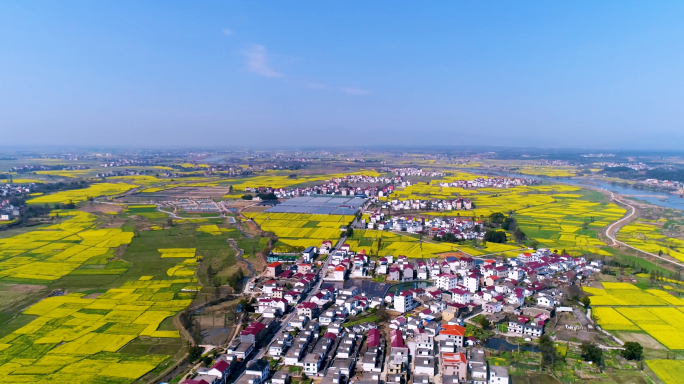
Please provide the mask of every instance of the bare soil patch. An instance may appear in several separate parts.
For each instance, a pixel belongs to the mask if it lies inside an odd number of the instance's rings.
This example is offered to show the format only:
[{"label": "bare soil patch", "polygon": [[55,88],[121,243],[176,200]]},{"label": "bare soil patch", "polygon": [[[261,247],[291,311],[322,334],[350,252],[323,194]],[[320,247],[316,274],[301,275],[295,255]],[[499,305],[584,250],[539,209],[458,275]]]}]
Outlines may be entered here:
[{"label": "bare soil patch", "polygon": [[7,288],[10,292],[21,293],[30,293],[39,291],[46,288],[46,287],[41,285],[21,284],[12,284],[7,287]]},{"label": "bare soil patch", "polygon": [[102,295],[104,293],[92,293],[83,297],[83,299],[94,299]]},{"label": "bare soil patch", "polygon": [[620,332],[615,334],[619,339],[625,342],[637,342],[641,344],[644,348],[653,349],[666,350],[667,348],[662,345],[648,334],[624,332]]},{"label": "bare soil patch", "polygon": [[118,228],[125,224],[125,219],[113,218],[111,218],[110,221],[106,222],[99,226],[99,228],[103,229]]},{"label": "bare soil patch", "polygon": [[110,204],[90,203],[81,208],[82,211],[90,213],[96,213],[115,212],[119,213],[123,211],[124,207],[119,205]]},{"label": "bare soil patch", "polygon": [[41,285],[21,284],[12,284],[0,283],[0,309],[5,309],[22,301],[29,297],[33,294],[47,289],[46,287]]},{"label": "bare soil patch", "polygon": [[595,332],[580,331],[564,330],[564,329],[557,332],[556,337],[557,340],[580,342],[586,341],[593,342],[598,342],[601,340]]}]

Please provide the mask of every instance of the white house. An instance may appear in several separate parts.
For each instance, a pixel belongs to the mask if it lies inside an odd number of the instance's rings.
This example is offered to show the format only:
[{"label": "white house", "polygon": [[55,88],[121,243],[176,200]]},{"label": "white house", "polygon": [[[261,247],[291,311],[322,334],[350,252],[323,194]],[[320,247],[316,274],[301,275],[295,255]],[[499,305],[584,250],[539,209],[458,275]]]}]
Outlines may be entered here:
[{"label": "white house", "polygon": [[417,303],[413,299],[413,295],[411,291],[404,290],[406,291],[402,291],[394,297],[394,309],[399,312],[406,312],[411,310],[415,308]]}]

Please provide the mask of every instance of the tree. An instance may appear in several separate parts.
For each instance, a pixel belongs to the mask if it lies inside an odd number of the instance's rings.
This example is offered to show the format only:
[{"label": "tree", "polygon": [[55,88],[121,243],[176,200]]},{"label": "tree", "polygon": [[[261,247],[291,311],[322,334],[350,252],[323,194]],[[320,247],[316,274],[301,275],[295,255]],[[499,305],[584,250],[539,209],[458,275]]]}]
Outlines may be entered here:
[{"label": "tree", "polygon": [[242,198],[240,199],[245,200],[253,200],[253,196],[250,194],[246,194],[240,197]]},{"label": "tree", "polygon": [[189,358],[191,362],[193,362],[197,361],[201,357],[203,350],[203,348],[198,346],[193,346],[189,348]]},{"label": "tree", "polygon": [[517,226],[513,232],[513,235],[516,241],[519,242],[526,239],[526,234],[518,227]]},{"label": "tree", "polygon": [[173,227],[174,223],[173,224],[173,219],[169,217],[167,220],[167,226],[169,227]]},{"label": "tree", "polygon": [[481,316],[478,322],[479,322],[479,324],[483,329],[487,329],[489,327],[490,323],[490,322],[485,316]]},{"label": "tree", "polygon": [[260,199],[265,200],[277,200],[277,196],[273,193],[258,193],[257,195]]},{"label": "tree", "polygon": [[587,309],[590,305],[591,301],[589,297],[587,296],[585,296],[580,299],[580,301]]},{"label": "tree", "polygon": [[539,347],[542,357],[542,365],[547,367],[551,367],[558,362],[562,360],[562,358],[558,352],[553,342],[548,335],[542,335],[539,339]]},{"label": "tree", "polygon": [[505,230],[511,230],[516,227],[516,220],[512,218],[508,217],[509,218],[505,218],[501,227]]},{"label": "tree", "polygon": [[503,213],[499,212],[495,212],[495,213],[490,214],[489,219],[492,223],[497,224],[502,224],[504,221],[505,217]]},{"label": "tree", "polygon": [[590,342],[585,341],[580,345],[581,353],[581,357],[586,361],[591,362],[603,370],[604,366],[603,351],[597,345]]},{"label": "tree", "polygon": [[629,360],[641,360],[643,351],[643,348],[641,344],[637,342],[625,342],[624,349],[620,351],[621,356]]},{"label": "tree", "polygon": [[506,242],[507,238],[506,233],[502,231],[492,230],[487,230],[484,236],[484,240],[488,242],[497,243],[501,244]]},{"label": "tree", "polygon": [[567,297],[572,300],[579,300],[580,296],[583,292],[581,288],[578,285],[574,284],[573,285],[569,285],[567,288]]}]

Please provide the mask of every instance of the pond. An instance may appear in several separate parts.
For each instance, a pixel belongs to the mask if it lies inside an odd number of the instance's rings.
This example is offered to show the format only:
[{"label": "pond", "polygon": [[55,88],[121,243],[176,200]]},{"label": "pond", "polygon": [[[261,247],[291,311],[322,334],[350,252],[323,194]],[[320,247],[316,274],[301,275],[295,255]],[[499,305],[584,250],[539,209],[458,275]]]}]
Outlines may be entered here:
[{"label": "pond", "polygon": [[[490,338],[484,343],[484,347],[490,349],[502,351],[518,351],[518,345],[510,343],[505,339],[501,338]],[[520,350],[524,351],[533,352],[539,352],[539,350],[536,346],[528,345],[520,345]]]},{"label": "pond", "polygon": [[389,288],[388,293],[392,293],[396,294],[404,290],[414,289],[419,288],[426,288],[433,285],[431,282],[425,281],[413,281],[409,282],[405,282],[394,285]]},{"label": "pond", "polygon": [[359,289],[359,293],[362,293],[366,295],[366,297],[378,297],[382,298],[386,295],[387,289],[390,285],[386,283],[372,282],[371,279],[350,279],[343,282],[327,282],[322,284],[322,288],[329,286],[333,286],[339,289],[346,289],[355,286]]}]

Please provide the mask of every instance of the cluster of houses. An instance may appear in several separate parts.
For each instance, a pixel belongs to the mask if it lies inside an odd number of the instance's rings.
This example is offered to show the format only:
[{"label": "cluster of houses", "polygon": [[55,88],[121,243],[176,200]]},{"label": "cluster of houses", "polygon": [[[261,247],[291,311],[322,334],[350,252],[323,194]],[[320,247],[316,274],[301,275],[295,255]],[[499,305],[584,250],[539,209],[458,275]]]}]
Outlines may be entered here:
[{"label": "cluster of houses", "polygon": [[679,193],[681,193],[681,189],[684,188],[684,183],[678,181],[670,180],[648,179],[647,179],[642,182],[645,184],[647,184],[652,186],[656,186],[668,189],[676,188],[679,189]]},{"label": "cluster of houses", "polygon": [[375,274],[387,274],[388,280],[397,281],[432,280],[435,284],[426,290],[406,291],[396,295],[389,293],[385,300],[398,311],[403,312],[409,311],[418,306],[429,308],[434,312],[440,312],[449,306],[463,307],[469,304],[479,305],[485,313],[514,312],[522,307],[526,299],[536,301],[535,305],[551,309],[558,305],[563,293],[558,289],[547,289],[549,285],[572,284],[596,271],[600,271],[601,261],[593,261],[587,265],[585,258],[552,254],[546,249],[520,254],[518,258],[497,260],[478,260],[468,257],[447,257],[443,259],[409,259],[405,256],[386,256],[379,259]]},{"label": "cluster of houses", "polygon": [[[159,164],[157,160],[143,159],[116,158],[109,158],[108,161],[100,163],[100,167],[115,167],[138,166],[150,166]],[[109,154],[105,154],[104,156],[109,156]]]},{"label": "cluster of houses", "polygon": [[8,221],[20,216],[21,214],[20,209],[21,208],[10,203],[10,199],[7,199],[6,197],[22,195],[30,193],[31,189],[31,185],[20,185],[8,183],[6,184],[0,184],[0,196],[3,197],[0,201],[0,221]]},{"label": "cluster of houses", "polygon": [[[600,261],[586,262],[585,258],[554,254],[546,249],[521,253],[517,258],[484,260],[467,257],[452,257],[429,259],[410,259],[405,256],[384,256],[374,262],[362,251],[355,254],[346,243],[335,250],[327,240],[319,248],[311,247],[313,252],[329,254],[326,264],[315,263],[308,253],[293,263],[272,262],[267,266],[255,309],[261,316],[243,329],[211,367],[203,368],[189,384],[222,384],[236,362],[249,361],[248,367],[236,382],[243,384],[262,384],[267,379],[276,384],[286,384],[291,370],[282,370],[273,375],[269,373],[267,360],[249,360],[260,347],[266,348],[271,357],[281,359],[286,366],[299,367],[305,375],[321,377],[321,384],[342,384],[351,380],[356,384],[378,384],[384,371],[386,383],[402,384],[409,383],[433,384],[440,377],[443,384],[475,383],[486,384],[508,383],[509,377],[506,367],[488,366],[485,354],[474,337],[466,337],[465,318],[481,312],[495,324],[508,324],[507,335],[534,338],[541,336],[552,312],[564,295],[555,287],[563,283],[572,284],[601,268]],[[387,275],[390,281],[432,280],[429,286],[387,293],[385,297],[370,297],[355,285],[345,288],[338,284],[326,284],[315,290],[322,271],[324,280],[343,281],[350,278],[365,277],[372,273]],[[396,314],[389,322],[389,337],[385,339],[375,323],[345,324],[347,318],[382,306]],[[415,342],[415,348],[407,347]]]},{"label": "cluster of houses", "polygon": [[[66,171],[71,170],[83,170],[90,169],[90,166],[78,165],[74,165],[68,166],[64,164],[50,165],[32,164],[34,165],[25,165],[15,166],[9,169],[10,172],[15,172],[19,174],[25,173],[29,173],[37,171],[54,170]],[[66,160],[78,160],[75,158],[59,158]]]},{"label": "cluster of houses", "polygon": [[[473,337],[465,337],[466,329],[460,319],[452,319],[444,324],[426,317],[409,316],[408,321],[401,317],[394,319],[390,325],[390,351],[388,356],[386,369],[387,377],[386,382],[400,384],[408,382],[408,372],[413,372],[412,383],[428,384],[438,382],[435,377],[440,376],[442,383],[457,384],[468,382],[472,383],[491,384],[509,383],[508,370],[504,367],[488,366],[484,350],[480,348],[465,348],[477,344]],[[416,348],[408,349],[405,337],[411,339]],[[439,357],[434,353],[438,349]]]},{"label": "cluster of houses", "polygon": [[[368,222],[364,219],[359,220],[359,227],[364,228],[382,230],[403,231],[416,234],[423,233],[432,236],[442,237],[449,233],[454,234],[457,239],[468,240],[474,238],[482,238],[484,234],[482,230],[481,221],[477,221],[473,219],[461,218],[427,218],[407,216],[396,216],[389,219],[385,220],[385,214],[379,211],[369,212]],[[474,231],[476,225],[480,225],[480,231]]]},{"label": "cluster of houses", "polygon": [[368,329],[367,347],[363,359],[365,369],[381,372],[380,363],[384,349],[377,329],[353,327],[355,329],[345,329],[342,325],[348,315],[358,315],[368,308],[381,306],[382,302],[381,298],[367,298],[354,287],[347,289],[337,289],[333,286],[327,286],[314,294],[307,300],[296,305],[296,314],[275,337],[268,349],[269,356],[282,359],[285,365],[299,367],[308,376],[324,376],[323,381],[336,383],[343,376],[349,377],[354,368],[364,338],[362,332]]},{"label": "cluster of houses", "polygon": [[647,170],[651,170],[656,169],[641,162],[635,163],[626,163],[604,162],[599,163],[595,163],[595,165],[606,168],[628,168],[637,171]]},{"label": "cluster of houses", "polygon": [[445,176],[443,172],[430,171],[426,171],[422,169],[414,168],[397,168],[393,169],[389,169],[389,171],[398,176],[403,177],[409,176],[426,177],[440,177]]},{"label": "cluster of houses", "polygon": [[532,185],[538,183],[538,182],[530,178],[519,178],[497,177],[479,177],[471,180],[451,180],[447,182],[441,182],[437,184],[441,187],[474,188],[508,188],[525,185]]},{"label": "cluster of houses", "polygon": [[344,244],[336,250],[329,254],[330,259],[325,276],[325,280],[342,281],[346,280],[348,276],[355,278],[371,277],[369,271],[375,270],[375,261],[370,261],[364,250],[358,253],[351,251],[349,244]]},{"label": "cluster of houses", "polygon": [[[291,198],[300,196],[321,195],[352,196],[377,197],[387,196],[392,193],[395,185],[400,185],[404,187],[411,184],[405,181],[399,176],[392,177],[378,176],[354,175],[348,175],[338,178],[333,178],[319,185],[297,188],[247,187],[245,188],[245,192],[261,193],[273,193],[279,198]],[[362,186],[354,186],[349,184],[369,184]]]},{"label": "cluster of houses", "polygon": [[472,203],[469,199],[459,198],[458,199],[448,200],[433,199],[431,200],[412,199],[402,200],[394,199],[383,204],[382,208],[396,211],[407,210],[428,210],[436,211],[467,210],[471,210],[473,207]]},{"label": "cluster of houses", "polygon": [[[234,372],[236,366],[249,360],[256,352],[260,348],[268,343],[270,335],[277,325],[273,318],[262,318],[261,320],[252,322],[237,335],[233,341],[226,348],[226,352],[216,358],[211,366],[197,369],[195,377],[182,382],[182,384],[226,384],[228,379]],[[262,384],[268,379],[270,372],[268,362],[262,359],[257,359],[247,364],[244,373],[236,383],[243,384]]]},{"label": "cluster of houses", "polygon": [[199,368],[194,378],[183,381],[182,384],[226,384],[228,378],[235,365],[235,357],[231,354],[224,354],[217,357],[211,366]]}]

